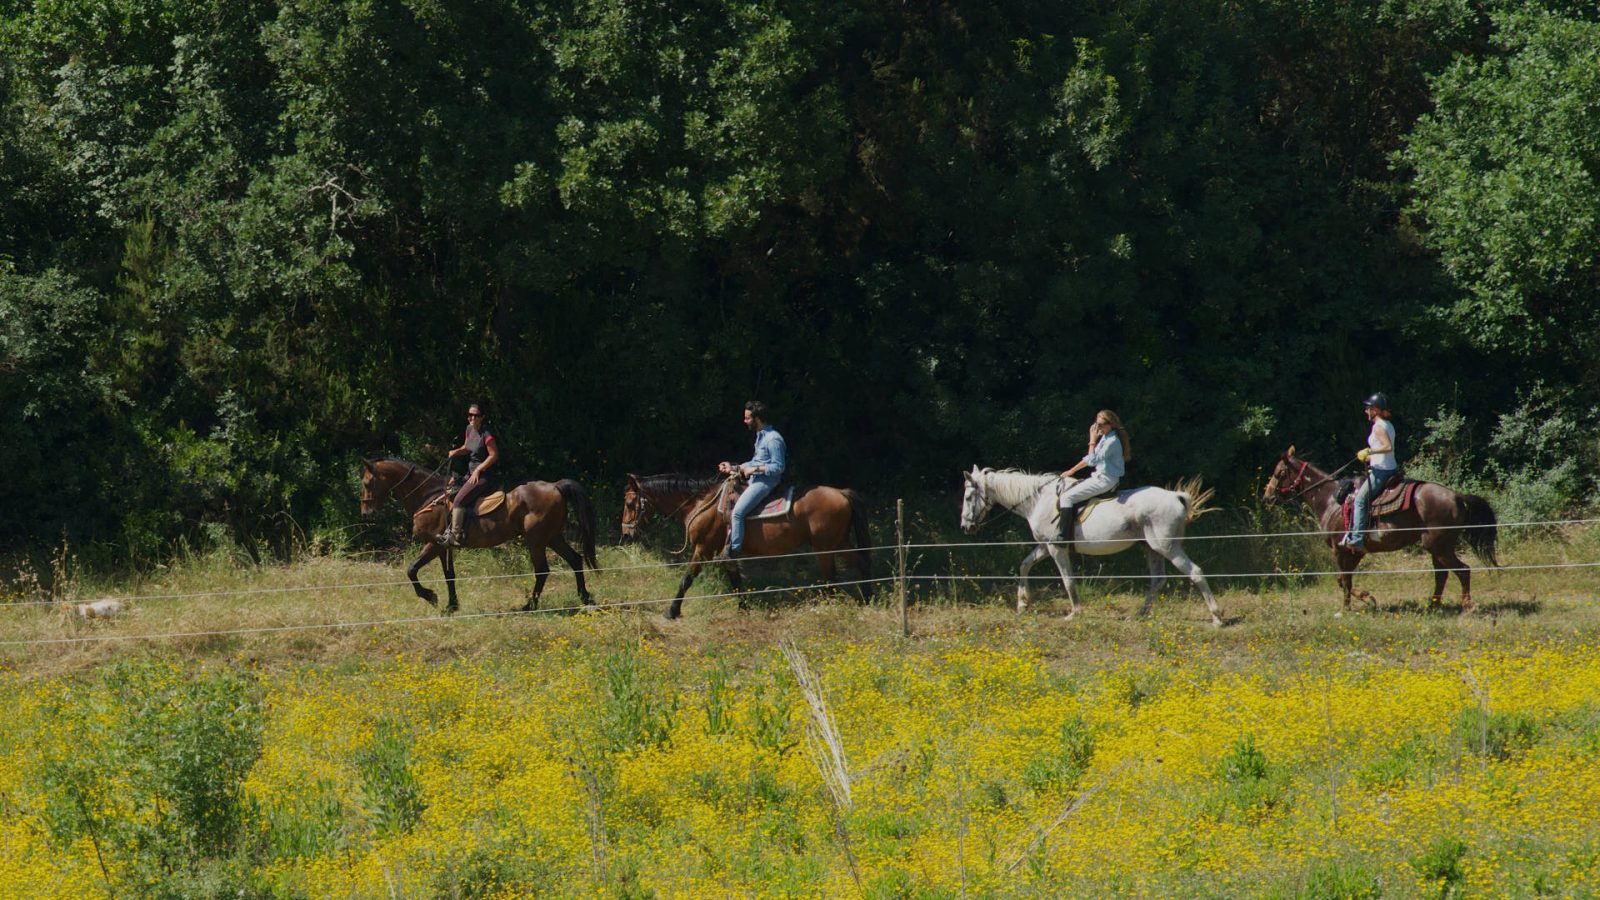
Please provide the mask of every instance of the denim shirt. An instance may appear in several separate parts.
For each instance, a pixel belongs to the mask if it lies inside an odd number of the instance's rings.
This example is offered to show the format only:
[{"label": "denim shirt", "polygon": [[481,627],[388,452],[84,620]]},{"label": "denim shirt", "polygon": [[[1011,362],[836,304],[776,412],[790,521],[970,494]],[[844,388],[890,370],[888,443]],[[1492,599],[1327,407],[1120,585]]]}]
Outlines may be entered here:
[{"label": "denim shirt", "polygon": [[1123,456],[1121,442],[1114,430],[1101,438],[1091,452],[1083,458],[1083,462],[1095,467],[1097,471],[1109,477],[1119,479],[1125,474],[1125,463]]},{"label": "denim shirt", "polygon": [[754,457],[743,465],[750,466],[764,466],[767,471],[750,475],[750,482],[772,485],[776,485],[780,479],[786,466],[786,445],[783,437],[768,424],[757,433],[754,445]]}]

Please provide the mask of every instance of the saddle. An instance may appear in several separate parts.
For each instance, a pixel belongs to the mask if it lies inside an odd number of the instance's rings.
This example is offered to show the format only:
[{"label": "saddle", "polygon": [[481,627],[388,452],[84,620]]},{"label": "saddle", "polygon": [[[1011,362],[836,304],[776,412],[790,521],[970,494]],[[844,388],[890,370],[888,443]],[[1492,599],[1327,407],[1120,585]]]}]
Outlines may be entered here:
[{"label": "saddle", "polygon": [[[1115,499],[1123,488],[1121,482],[1107,490],[1078,502],[1074,507],[1076,523],[1081,523],[1085,520],[1089,512],[1096,506],[1107,501]],[[1073,485],[1063,480],[1058,487],[1058,495]],[[1059,520],[1060,514],[1059,503],[1056,512],[1056,519]]]},{"label": "saddle", "polygon": [[[764,504],[747,517],[746,521],[781,518],[788,516],[792,510],[795,485],[786,478],[773,488]],[[734,506],[748,485],[742,482],[736,484],[726,492],[718,506],[718,511],[725,516],[730,516]]]},{"label": "saddle", "polygon": [[[493,512],[503,506],[506,498],[506,492],[502,490],[488,494],[479,499],[473,512],[474,517],[481,517]],[[431,501],[420,508],[413,514],[414,518],[429,512],[442,505],[449,499],[453,498],[455,492],[448,492],[439,495]]]},{"label": "saddle", "polygon": [[[1373,522],[1379,519],[1414,507],[1416,489],[1426,482],[1396,476],[1377,496],[1372,498],[1369,505],[1369,515]],[[1339,494],[1344,525],[1347,530],[1351,527],[1353,521],[1354,503],[1354,480],[1349,488],[1341,486]]]}]

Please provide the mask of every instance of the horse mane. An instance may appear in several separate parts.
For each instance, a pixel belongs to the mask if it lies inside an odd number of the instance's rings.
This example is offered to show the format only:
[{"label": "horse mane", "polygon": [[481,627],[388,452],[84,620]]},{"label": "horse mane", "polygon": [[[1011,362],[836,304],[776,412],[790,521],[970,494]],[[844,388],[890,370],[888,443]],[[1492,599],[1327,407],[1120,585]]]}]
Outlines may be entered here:
[{"label": "horse mane", "polygon": [[678,472],[644,476],[637,476],[636,481],[642,489],[656,493],[681,493],[701,494],[722,482],[722,476],[709,476]]}]

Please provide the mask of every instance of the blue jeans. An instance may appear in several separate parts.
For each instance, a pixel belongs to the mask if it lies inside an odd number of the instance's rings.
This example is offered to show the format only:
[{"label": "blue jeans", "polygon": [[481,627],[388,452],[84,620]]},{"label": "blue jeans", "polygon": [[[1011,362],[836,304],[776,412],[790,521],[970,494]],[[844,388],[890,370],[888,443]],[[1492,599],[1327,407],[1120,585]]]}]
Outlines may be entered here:
[{"label": "blue jeans", "polygon": [[760,481],[752,480],[736,502],[731,514],[729,549],[731,553],[741,552],[744,535],[746,517],[766,500],[775,485]]},{"label": "blue jeans", "polygon": [[1354,500],[1350,533],[1346,537],[1347,543],[1358,544],[1364,543],[1364,535],[1368,522],[1368,511],[1372,498],[1378,495],[1386,484],[1397,474],[1397,469],[1370,469],[1366,477],[1356,491]]}]

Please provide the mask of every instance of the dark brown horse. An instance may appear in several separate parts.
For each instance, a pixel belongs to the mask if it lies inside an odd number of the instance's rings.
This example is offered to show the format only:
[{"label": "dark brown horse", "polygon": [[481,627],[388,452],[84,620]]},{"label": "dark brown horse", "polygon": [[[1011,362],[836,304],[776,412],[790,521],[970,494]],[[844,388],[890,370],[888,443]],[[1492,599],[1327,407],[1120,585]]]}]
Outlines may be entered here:
[{"label": "dark brown horse", "polygon": [[[749,520],[741,558],[789,554],[805,543],[817,551],[817,560],[825,581],[833,581],[836,554],[847,552],[862,578],[871,578],[870,543],[864,499],[853,490],[820,486],[797,489],[790,512],[781,518]],[[650,513],[657,511],[684,524],[691,558],[666,618],[678,619],[685,594],[702,567],[721,551],[727,540],[729,521],[718,499],[725,487],[724,479],[683,475],[629,476],[625,487],[622,530],[625,540],[633,536]],[[742,585],[737,566],[729,566],[729,581],[736,592]],[[871,598],[871,584],[860,585],[863,603]]]},{"label": "dark brown horse", "polygon": [[[575,481],[565,479],[554,484],[540,481],[524,483],[506,491],[504,502],[488,513],[469,518],[463,547],[488,548],[520,537],[529,552],[535,573],[535,584],[522,611],[535,610],[549,573],[546,549],[553,549],[574,571],[577,590],[584,604],[593,604],[581,567],[586,559],[591,567],[597,567],[595,552],[596,525],[592,505],[586,491]],[[425,545],[421,555],[408,567],[407,574],[418,596],[437,607],[437,593],[419,583],[417,572],[430,561],[439,557],[448,589],[447,615],[459,609],[452,549],[434,542],[446,525],[447,506],[443,501],[448,485],[443,476],[399,459],[363,460],[361,513],[370,517],[384,499],[392,494],[412,517],[412,539]],[[575,517],[583,550],[582,558],[567,541],[563,531],[570,511]]]},{"label": "dark brown horse", "polygon": [[[1462,539],[1484,563],[1496,567],[1496,516],[1488,501],[1479,496],[1461,493],[1432,482],[1422,482],[1416,490],[1412,507],[1369,522],[1371,536],[1365,541],[1367,553],[1395,551],[1418,543],[1433,557],[1435,584],[1430,606],[1439,603],[1450,572],[1455,571],[1462,589],[1462,612],[1472,611],[1470,570],[1456,552]],[[1345,530],[1341,504],[1336,498],[1338,483],[1335,478],[1297,455],[1293,445],[1283,453],[1265,485],[1263,500],[1269,504],[1298,500],[1305,501],[1316,516],[1329,544],[1333,546],[1346,610],[1351,604],[1353,574],[1364,553],[1337,544]],[[1364,590],[1356,595],[1376,608],[1376,599]]]}]

